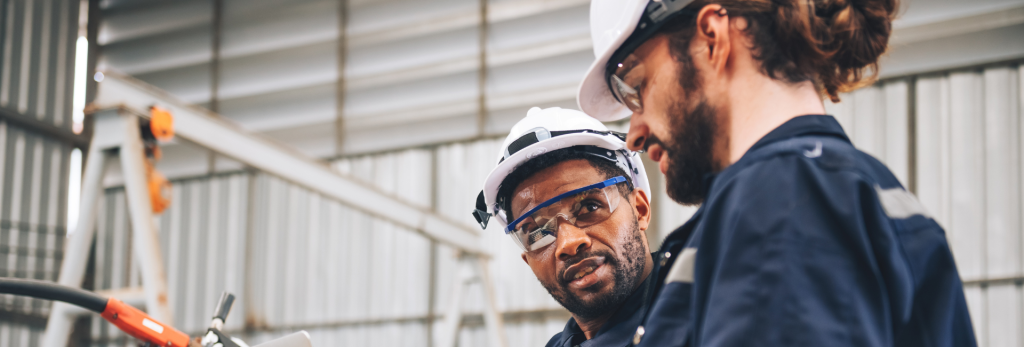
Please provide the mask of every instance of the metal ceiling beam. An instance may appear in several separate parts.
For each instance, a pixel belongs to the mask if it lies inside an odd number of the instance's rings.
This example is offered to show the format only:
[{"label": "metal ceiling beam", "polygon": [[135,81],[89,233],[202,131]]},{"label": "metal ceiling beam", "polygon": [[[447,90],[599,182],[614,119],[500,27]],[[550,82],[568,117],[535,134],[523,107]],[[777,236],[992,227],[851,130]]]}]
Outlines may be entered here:
[{"label": "metal ceiling beam", "polygon": [[90,107],[94,110],[116,108],[145,117],[151,105],[158,105],[171,111],[175,119],[175,131],[177,136],[258,169],[286,180],[343,203],[348,206],[405,227],[422,233],[427,237],[477,255],[487,255],[481,246],[479,233],[469,226],[426,210],[336,172],[323,163],[244,130],[207,110],[186,104],[161,90],[125,76],[105,71],[105,78],[98,85],[97,98]]}]

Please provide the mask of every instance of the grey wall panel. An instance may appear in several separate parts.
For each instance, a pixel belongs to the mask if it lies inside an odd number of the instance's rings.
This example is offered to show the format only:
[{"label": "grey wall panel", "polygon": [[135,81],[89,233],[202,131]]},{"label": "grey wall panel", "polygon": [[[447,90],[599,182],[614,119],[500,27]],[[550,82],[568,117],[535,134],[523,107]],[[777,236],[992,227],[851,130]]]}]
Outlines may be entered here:
[{"label": "grey wall panel", "polygon": [[979,340],[983,346],[1004,346],[1021,345],[1021,312],[1023,308],[1020,281],[988,282],[993,280],[1019,278],[1021,274],[1021,142],[1021,98],[1020,65],[1012,65],[929,76],[916,79],[916,167],[917,193],[924,205],[946,229],[947,235],[962,278],[967,281],[966,294]]},{"label": "grey wall panel", "polygon": [[[210,0],[182,2],[176,7],[165,3],[103,2],[100,66],[128,72],[187,101],[202,104],[209,102],[213,79],[219,83],[217,95],[223,113],[250,129],[262,132],[314,156],[335,156],[340,136],[344,153],[371,152],[479,136],[480,57],[479,2],[463,0],[420,2],[406,1],[367,2],[353,1],[350,5],[345,67],[344,122],[338,123],[338,2],[325,0],[305,1],[225,2],[220,43],[220,73],[212,77],[211,68],[212,4]],[[543,1],[519,0],[494,2],[489,10],[488,55],[487,111],[524,110],[536,104],[572,103],[575,85],[590,60],[586,0]],[[485,135],[507,131],[508,121],[489,122],[485,116]],[[424,135],[412,130],[436,122],[452,124]],[[341,123],[346,132],[330,131]],[[252,107],[272,101],[273,107]],[[321,129],[314,134],[291,135]]]},{"label": "grey wall panel", "polygon": [[221,69],[219,97],[227,99],[256,95],[270,94],[316,85],[335,84],[337,77],[337,46],[333,41],[289,48],[287,49],[223,60]]},{"label": "grey wall panel", "polygon": [[975,286],[971,286],[964,289],[966,301],[969,309],[978,346],[987,346],[989,341],[987,326],[988,319],[983,289]]},{"label": "grey wall panel", "polygon": [[[257,131],[269,131],[280,128],[296,128],[308,124],[321,125],[327,119],[336,118],[336,87],[334,83],[330,83],[278,92],[221,100],[219,113],[245,126],[248,130]],[[283,114],[288,114],[287,119],[279,116]]]},{"label": "grey wall panel", "polygon": [[947,154],[951,145],[950,138],[949,109],[935,100],[948,100],[949,94],[949,84],[947,79],[936,77],[920,78],[916,83],[917,97],[916,103],[917,115],[916,127],[917,189],[916,193],[927,210],[932,213],[940,224],[948,227],[951,212],[949,195],[950,175],[950,162]]},{"label": "grey wall panel", "polygon": [[65,6],[63,2],[55,0],[39,1],[0,1],[0,76],[0,107],[6,111],[21,114],[64,129],[71,129],[71,124],[67,120],[70,116],[71,84],[74,59],[78,6]]},{"label": "grey wall panel", "polygon": [[205,104],[210,100],[211,94],[211,88],[210,65],[207,61],[197,64],[185,65],[164,70],[159,70],[133,75],[137,78],[142,81],[155,86],[186,102],[198,104]]},{"label": "grey wall panel", "polygon": [[44,330],[42,327],[32,328],[23,326],[8,324],[0,324],[0,344],[7,346],[34,346],[39,345],[43,337]]},{"label": "grey wall panel", "polygon": [[580,37],[589,37],[589,3],[585,1],[577,1],[567,7],[543,12],[536,15],[519,17],[511,20],[497,22],[491,25],[488,32],[488,48],[494,50],[514,49],[546,42],[559,42]]},{"label": "grey wall panel", "polygon": [[[477,136],[476,120],[477,116],[472,110],[474,106],[470,104],[464,104],[454,108],[454,112],[448,113],[448,117],[425,120],[406,119],[400,123],[383,126],[375,126],[347,131],[344,137],[344,149],[356,152],[367,152],[387,149],[392,150],[404,148],[421,146],[427,143],[444,141],[448,139],[471,139]],[[444,109],[433,109],[431,113],[444,115]],[[406,112],[403,116],[416,114],[416,112]]]},{"label": "grey wall panel", "polygon": [[[245,293],[246,232],[248,217],[247,209],[249,174],[242,173],[174,182],[172,205],[159,217],[157,223],[161,248],[164,257],[170,301],[175,319],[173,323],[176,328],[193,334],[201,332],[209,322],[211,309],[222,291],[226,290],[241,296]],[[100,208],[95,256],[96,268],[94,280],[98,289],[138,288],[141,284],[137,263],[131,255],[130,234],[124,192],[122,188],[108,189]],[[94,339],[104,340],[122,337],[122,333],[98,317],[94,317],[92,335]],[[226,325],[230,329],[237,329],[243,326],[248,306],[239,304],[233,308]]]},{"label": "grey wall panel", "polygon": [[942,36],[929,40],[920,41],[894,47],[891,53],[882,59],[882,74],[892,76],[904,75],[956,68],[962,66],[983,63],[999,62],[1018,58],[1024,54],[1024,41],[1018,39],[1024,32],[1024,23],[1018,21],[1013,25],[999,27],[985,31],[971,31],[956,35]]},{"label": "grey wall panel", "polygon": [[148,36],[207,24],[211,22],[210,0],[189,0],[187,1],[161,2],[139,1],[132,3],[113,1],[102,1],[100,5],[104,11],[103,20],[99,27],[98,38],[99,44],[104,45]]},{"label": "grey wall panel", "polygon": [[1022,177],[1020,170],[1021,161],[1020,144],[1021,133],[1018,70],[1010,67],[986,69],[982,74],[984,95],[983,99],[984,117],[982,121],[984,125],[985,181],[986,276],[993,278],[1020,276],[1022,263],[1021,254],[1021,196],[1020,181]]},{"label": "grey wall panel", "polygon": [[107,44],[103,46],[103,51],[97,67],[102,68],[112,67],[121,72],[134,75],[146,74],[160,71],[207,63],[211,58],[211,43],[210,30],[206,25],[197,27],[188,27],[172,32],[160,32],[155,35],[141,37]]},{"label": "grey wall panel", "polygon": [[521,93],[535,91],[540,87],[557,86],[577,86],[581,77],[586,73],[586,69],[593,60],[593,54],[588,50],[582,50],[568,52],[540,59],[527,61],[491,68],[489,72],[488,92],[496,95]]},{"label": "grey wall panel", "polygon": [[1021,316],[1022,312],[1022,292],[1020,286],[1013,284],[1001,284],[985,288],[986,294],[987,313],[985,334],[987,334],[988,346],[993,347],[1001,347],[1020,346],[1022,342],[1021,336],[1022,332],[1021,328],[1024,323]]},{"label": "grey wall panel", "polygon": [[338,1],[309,0],[289,1],[287,6],[281,6],[281,1],[271,0],[252,1],[248,0],[229,0],[225,2],[223,44],[220,52],[224,58],[232,58],[326,42],[333,42],[337,39],[338,31],[337,17],[339,13]]},{"label": "grey wall panel", "polygon": [[909,163],[909,131],[908,86],[906,80],[899,79],[886,81],[841,96],[841,102],[837,104],[825,101],[826,112],[835,116],[857,148],[875,157],[887,165],[904,186],[908,185]]},{"label": "grey wall panel", "polygon": [[985,164],[984,147],[982,81],[978,73],[952,73],[949,78],[950,82],[950,140],[954,145],[950,149],[950,195],[952,212],[948,228],[954,251],[959,251],[958,266],[964,279],[984,277],[984,265],[983,248],[986,230],[985,225],[984,168]]},{"label": "grey wall panel", "polygon": [[[68,161],[71,149],[61,142],[45,138],[0,121],[0,186],[0,276],[46,280],[56,280],[63,253],[63,244],[66,231],[66,206]],[[5,295],[0,297],[0,311],[17,313],[33,317],[45,317],[49,310],[49,302]]]}]

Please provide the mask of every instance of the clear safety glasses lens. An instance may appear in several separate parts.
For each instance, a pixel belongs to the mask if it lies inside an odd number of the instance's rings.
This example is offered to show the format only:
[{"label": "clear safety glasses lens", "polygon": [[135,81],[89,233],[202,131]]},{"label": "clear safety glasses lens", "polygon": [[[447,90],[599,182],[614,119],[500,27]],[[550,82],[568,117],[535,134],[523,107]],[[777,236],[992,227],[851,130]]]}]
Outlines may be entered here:
[{"label": "clear safety glasses lens", "polygon": [[616,98],[634,113],[641,113],[643,109],[642,100],[639,91],[645,77],[645,66],[635,55],[631,54],[626,57],[622,63],[616,64],[617,68],[609,77],[609,85]]},{"label": "clear safety glasses lens", "polygon": [[578,228],[585,228],[603,222],[609,218],[620,202],[621,197],[616,184],[625,182],[623,175],[600,183],[582,188],[559,195],[533,208],[508,226],[507,232],[521,249],[527,252],[536,251],[554,242],[557,238],[559,223],[568,223]]},{"label": "clear safety glasses lens", "polygon": [[636,89],[627,84],[618,76],[613,74],[610,79],[611,79],[610,83],[613,87],[612,89],[617,99],[621,101],[631,112],[640,113],[642,110],[642,103],[639,95]]}]

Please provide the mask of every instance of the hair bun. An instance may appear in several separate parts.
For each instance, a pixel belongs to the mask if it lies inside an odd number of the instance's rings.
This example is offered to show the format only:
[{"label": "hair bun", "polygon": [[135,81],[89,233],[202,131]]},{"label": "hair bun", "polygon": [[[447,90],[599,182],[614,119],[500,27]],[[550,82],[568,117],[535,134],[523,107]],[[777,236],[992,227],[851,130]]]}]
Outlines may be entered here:
[{"label": "hair bun", "polygon": [[[898,0],[695,0],[687,6],[697,9],[712,5],[719,5],[726,9],[730,16],[743,17],[749,22],[745,32],[752,41],[754,57],[761,63],[762,71],[770,77],[790,82],[813,81],[816,88],[835,102],[839,101],[838,95],[874,81],[878,71],[877,61],[886,50],[892,29],[891,23],[899,6]],[[688,57],[689,38],[694,35],[692,22],[679,21],[665,26],[661,31],[673,37],[672,46],[678,56]]]},{"label": "hair bun", "polygon": [[[821,49],[829,53],[832,64],[818,74],[822,86],[833,101],[838,101],[837,93],[849,91],[873,81],[878,72],[877,61],[887,48],[892,29],[891,23],[898,7],[898,0],[795,0],[800,2],[807,1],[814,9],[814,16],[817,20],[815,34]],[[866,69],[870,72],[870,78],[862,78]]]},{"label": "hair bun", "polygon": [[822,11],[816,11],[816,15],[826,21],[829,25],[829,35],[832,41],[831,46],[835,49],[833,59],[840,69],[859,69],[874,64],[882,53],[886,50],[891,32],[891,23],[897,4],[895,0],[830,0]]}]

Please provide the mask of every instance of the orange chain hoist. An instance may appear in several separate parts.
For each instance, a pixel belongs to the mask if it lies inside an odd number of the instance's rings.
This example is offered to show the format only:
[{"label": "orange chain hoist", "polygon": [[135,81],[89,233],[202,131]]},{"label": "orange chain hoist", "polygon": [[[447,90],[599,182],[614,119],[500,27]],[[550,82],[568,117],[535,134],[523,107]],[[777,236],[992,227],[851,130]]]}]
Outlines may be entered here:
[{"label": "orange chain hoist", "polygon": [[150,119],[143,122],[141,131],[145,148],[146,157],[145,166],[149,193],[153,212],[160,215],[170,204],[172,196],[171,183],[155,167],[155,163],[161,159],[162,154],[159,145],[172,140],[174,136],[173,117],[169,110],[154,105],[150,107]]}]

